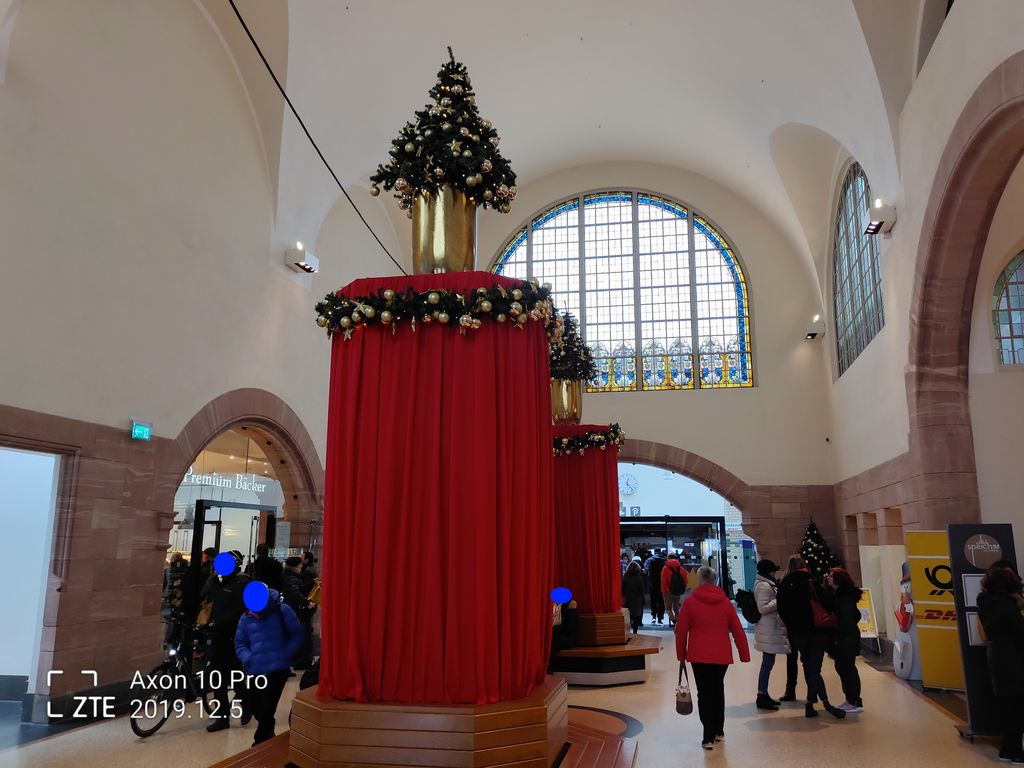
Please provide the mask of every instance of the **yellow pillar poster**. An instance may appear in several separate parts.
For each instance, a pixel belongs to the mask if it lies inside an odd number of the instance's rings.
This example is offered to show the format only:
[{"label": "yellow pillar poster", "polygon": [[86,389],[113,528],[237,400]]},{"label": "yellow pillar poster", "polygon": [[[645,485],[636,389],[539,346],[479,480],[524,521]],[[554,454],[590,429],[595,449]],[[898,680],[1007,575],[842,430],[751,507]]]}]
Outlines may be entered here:
[{"label": "yellow pillar poster", "polygon": [[944,531],[906,532],[905,540],[910,571],[914,618],[917,625],[923,687],[956,690],[964,690],[964,678],[953,593],[953,579],[950,564],[948,534]]}]

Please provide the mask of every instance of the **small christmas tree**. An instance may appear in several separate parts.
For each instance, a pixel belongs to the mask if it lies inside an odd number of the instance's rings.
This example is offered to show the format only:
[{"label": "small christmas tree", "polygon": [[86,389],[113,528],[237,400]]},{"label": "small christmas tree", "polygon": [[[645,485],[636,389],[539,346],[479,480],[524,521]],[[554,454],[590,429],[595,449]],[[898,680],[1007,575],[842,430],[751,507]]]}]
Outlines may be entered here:
[{"label": "small christmas tree", "polygon": [[552,378],[570,381],[588,381],[596,375],[596,368],[590,348],[585,344],[579,333],[578,323],[574,316],[563,312],[560,333],[554,334],[549,342],[550,358],[550,374]]},{"label": "small christmas tree", "polygon": [[811,574],[816,580],[823,581],[830,569],[842,565],[839,557],[832,551],[813,520],[811,520],[808,525],[802,542],[798,551],[806,563]]},{"label": "small christmas tree", "polygon": [[450,59],[439,71],[436,83],[429,93],[434,102],[415,112],[415,121],[407,123],[391,144],[389,165],[380,165],[372,178],[371,195],[378,196],[381,184],[386,190],[394,190],[400,206],[411,217],[414,198],[420,192],[436,193],[441,186],[446,184],[474,199],[477,204],[507,213],[517,193],[515,185],[516,177],[508,162],[498,151],[499,137],[490,121],[480,117],[466,67],[455,60],[449,46]]}]

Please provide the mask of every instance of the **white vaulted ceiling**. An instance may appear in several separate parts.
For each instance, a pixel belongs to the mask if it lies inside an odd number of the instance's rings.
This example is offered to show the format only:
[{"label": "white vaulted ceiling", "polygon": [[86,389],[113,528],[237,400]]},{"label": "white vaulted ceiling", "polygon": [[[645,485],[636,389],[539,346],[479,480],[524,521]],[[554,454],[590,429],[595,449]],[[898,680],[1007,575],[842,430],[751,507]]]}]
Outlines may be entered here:
[{"label": "white vaulted ceiling", "polygon": [[[492,119],[502,136],[501,148],[518,173],[521,186],[559,169],[600,162],[652,162],[703,174],[748,199],[777,224],[813,271],[821,238],[808,238],[797,212],[773,160],[770,137],[779,126],[804,124],[831,136],[865,167],[876,195],[895,200],[899,195],[899,179],[889,111],[854,0],[645,0],[629,3],[600,0],[524,0],[503,4],[449,0],[427,3],[410,0],[292,0],[288,5],[287,90],[342,182],[359,187],[386,156],[390,140],[414,109],[423,105],[449,45],[469,68],[482,114]],[[284,241],[300,235],[312,241],[339,194],[293,118],[285,113],[276,167],[277,236]],[[368,206],[384,205],[398,227],[401,214],[386,195],[375,201],[356,188],[357,203]],[[269,0],[238,0],[243,14],[264,15]],[[914,15],[919,2],[907,0],[900,13]]]}]

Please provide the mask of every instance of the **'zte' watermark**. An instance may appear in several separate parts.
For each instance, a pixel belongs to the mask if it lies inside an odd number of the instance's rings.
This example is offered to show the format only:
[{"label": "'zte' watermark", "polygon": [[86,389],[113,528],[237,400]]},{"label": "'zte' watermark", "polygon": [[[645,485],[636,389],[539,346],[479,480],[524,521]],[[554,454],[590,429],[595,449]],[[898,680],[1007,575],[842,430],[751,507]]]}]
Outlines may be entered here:
[{"label": "'zte' watermark", "polygon": [[[51,719],[78,719],[93,720],[103,718],[111,718],[115,716],[115,696],[84,695],[71,696],[74,706],[70,716],[62,712],[53,712],[52,702],[47,701],[47,716]],[[92,688],[98,687],[98,673],[94,670],[81,670],[79,674],[92,678]],[[51,688],[54,677],[65,674],[63,670],[49,670],[47,674],[47,686]]]}]

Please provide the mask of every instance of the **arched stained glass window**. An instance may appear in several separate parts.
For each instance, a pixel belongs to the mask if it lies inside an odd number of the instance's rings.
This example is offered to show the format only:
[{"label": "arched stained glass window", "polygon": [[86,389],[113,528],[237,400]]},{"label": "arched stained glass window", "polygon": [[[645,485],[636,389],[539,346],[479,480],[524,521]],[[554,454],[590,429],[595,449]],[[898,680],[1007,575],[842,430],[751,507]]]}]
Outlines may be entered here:
[{"label": "arched stained glass window", "polygon": [[599,373],[588,385],[589,392],[751,387],[753,383],[752,357],[747,288],[743,270],[730,245],[708,220],[677,202],[644,192],[612,191],[577,196],[557,204],[518,231],[500,251],[494,272],[552,285],[556,306],[579,317],[584,338],[594,353]]},{"label": "arched stained glass window", "polygon": [[884,326],[884,317],[879,259],[875,236],[865,235],[871,201],[870,186],[860,165],[854,162],[847,171],[841,190],[836,220],[833,279],[834,311],[839,375],[843,373]]},{"label": "arched stained glass window", "polygon": [[1001,364],[1010,365],[1024,365],[1024,252],[1012,260],[997,279],[993,299],[993,321],[997,355]]}]

